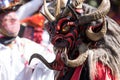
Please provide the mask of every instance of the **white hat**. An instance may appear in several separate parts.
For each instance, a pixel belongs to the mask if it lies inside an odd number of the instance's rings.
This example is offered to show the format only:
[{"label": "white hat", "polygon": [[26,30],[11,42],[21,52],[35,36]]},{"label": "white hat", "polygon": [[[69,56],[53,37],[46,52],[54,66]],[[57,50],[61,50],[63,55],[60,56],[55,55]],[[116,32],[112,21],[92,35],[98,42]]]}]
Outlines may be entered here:
[{"label": "white hat", "polygon": [[43,0],[32,0],[27,3],[21,6],[16,12],[18,16],[19,19],[22,20],[30,16],[34,13],[39,10],[43,3]]}]

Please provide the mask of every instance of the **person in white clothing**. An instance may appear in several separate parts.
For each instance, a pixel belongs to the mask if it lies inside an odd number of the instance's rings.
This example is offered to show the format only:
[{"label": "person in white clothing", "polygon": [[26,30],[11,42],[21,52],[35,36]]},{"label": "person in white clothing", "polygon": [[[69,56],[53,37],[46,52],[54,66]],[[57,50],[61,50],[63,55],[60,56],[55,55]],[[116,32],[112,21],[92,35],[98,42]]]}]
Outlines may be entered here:
[{"label": "person in white clothing", "polygon": [[[18,37],[18,35],[20,28],[20,22],[16,13],[14,10],[15,10],[21,5],[21,1],[20,3],[19,0],[4,0],[0,1],[0,80],[54,80],[54,71],[49,69],[50,68],[46,67],[43,62],[37,59],[33,59],[30,64],[28,63],[30,58],[32,54],[37,53],[41,55],[43,57],[50,63],[53,61],[54,61],[55,57],[54,53],[52,49],[52,44],[50,44],[46,47],[43,46],[25,38],[22,38]],[[50,48],[51,51],[47,50]]]}]

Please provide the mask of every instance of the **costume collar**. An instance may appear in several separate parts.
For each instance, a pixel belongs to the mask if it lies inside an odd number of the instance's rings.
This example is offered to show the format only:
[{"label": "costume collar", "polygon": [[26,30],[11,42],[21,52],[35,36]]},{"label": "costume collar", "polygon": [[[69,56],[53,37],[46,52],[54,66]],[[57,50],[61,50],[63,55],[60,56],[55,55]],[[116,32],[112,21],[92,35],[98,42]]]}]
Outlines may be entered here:
[{"label": "costume collar", "polygon": [[2,36],[4,35],[0,34],[0,43],[4,45],[8,45],[9,44],[14,40],[15,40],[16,37]]}]

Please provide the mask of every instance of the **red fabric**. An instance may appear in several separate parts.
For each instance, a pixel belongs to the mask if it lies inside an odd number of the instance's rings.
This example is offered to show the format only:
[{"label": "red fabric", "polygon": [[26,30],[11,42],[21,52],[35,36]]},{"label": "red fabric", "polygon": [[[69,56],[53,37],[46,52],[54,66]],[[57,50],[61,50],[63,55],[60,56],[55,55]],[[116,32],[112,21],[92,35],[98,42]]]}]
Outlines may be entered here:
[{"label": "red fabric", "polygon": [[33,33],[34,29],[31,27],[25,27],[24,34],[23,32],[23,37],[27,38],[31,40],[33,40]]},{"label": "red fabric", "polygon": [[105,65],[104,65],[100,62],[98,62],[96,66],[97,70],[97,74],[94,79],[95,80],[115,80],[115,77],[113,76],[111,71],[109,67]]},{"label": "red fabric", "polygon": [[[94,75],[94,79],[92,80],[116,80],[114,75],[112,75],[112,73],[109,67],[105,65],[104,65],[100,62],[99,61],[96,65],[97,70],[96,71],[97,75]],[[71,79],[72,80],[79,80],[82,69],[82,66],[78,67],[77,67]]]},{"label": "red fabric", "polygon": [[76,68],[72,77],[71,80],[79,80],[82,69],[83,65],[81,66],[80,66]]},{"label": "red fabric", "polygon": [[38,42],[36,43],[40,43],[42,40],[43,29],[39,27],[35,28],[34,29],[33,41]]},{"label": "red fabric", "polygon": [[39,27],[43,28],[44,26],[45,17],[41,14],[39,13],[40,14],[36,14],[25,19],[20,22],[22,23],[26,23],[31,26],[34,27]]},{"label": "red fabric", "polygon": [[[22,23],[26,23],[28,25],[25,29],[24,33],[24,37],[25,37],[34,41],[38,43],[40,43],[42,40],[42,36],[44,24],[45,18],[42,14],[38,13],[40,14],[36,14],[29,17],[21,21],[21,25]],[[30,27],[29,28],[29,26],[30,26]],[[31,27],[33,28],[30,28]]]}]

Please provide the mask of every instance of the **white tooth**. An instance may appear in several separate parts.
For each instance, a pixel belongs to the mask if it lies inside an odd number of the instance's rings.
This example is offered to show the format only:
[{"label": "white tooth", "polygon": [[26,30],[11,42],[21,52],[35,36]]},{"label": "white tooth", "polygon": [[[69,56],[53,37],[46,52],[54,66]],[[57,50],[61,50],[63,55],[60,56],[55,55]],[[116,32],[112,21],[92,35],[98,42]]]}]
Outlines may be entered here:
[{"label": "white tooth", "polygon": [[58,50],[56,48],[55,54],[59,53],[58,52]]},{"label": "white tooth", "polygon": [[65,52],[66,55],[67,51],[67,49],[66,47],[64,52]]},{"label": "white tooth", "polygon": [[53,52],[56,54],[56,51]]},{"label": "white tooth", "polygon": [[56,47],[53,47],[53,50],[56,51]]}]

